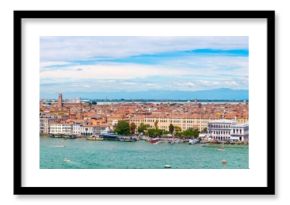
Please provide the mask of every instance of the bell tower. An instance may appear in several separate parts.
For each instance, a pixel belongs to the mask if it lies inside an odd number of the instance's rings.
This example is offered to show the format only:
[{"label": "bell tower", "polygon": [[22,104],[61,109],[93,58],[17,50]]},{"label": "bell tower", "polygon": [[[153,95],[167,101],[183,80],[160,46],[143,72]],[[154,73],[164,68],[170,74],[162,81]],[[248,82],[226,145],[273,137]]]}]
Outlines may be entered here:
[{"label": "bell tower", "polygon": [[63,108],[63,104],[62,93],[59,93],[58,98],[58,108],[61,109]]}]

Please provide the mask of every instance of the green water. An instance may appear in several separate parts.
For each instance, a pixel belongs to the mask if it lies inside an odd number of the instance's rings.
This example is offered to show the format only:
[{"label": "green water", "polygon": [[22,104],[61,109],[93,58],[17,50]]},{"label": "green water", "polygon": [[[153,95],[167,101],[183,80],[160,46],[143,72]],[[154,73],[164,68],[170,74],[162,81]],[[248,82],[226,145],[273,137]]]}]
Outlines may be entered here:
[{"label": "green water", "polygon": [[[231,145],[225,146],[223,151],[219,149],[219,145],[212,146],[181,144],[170,144],[166,143],[152,144],[143,141],[133,142],[94,141],[88,141],[84,139],[61,139],[42,137],[40,139],[40,168],[47,169],[163,169],[165,165],[171,165],[171,168],[182,169],[248,169],[248,146],[244,145]],[[226,160],[227,164],[223,165],[221,160]]]}]

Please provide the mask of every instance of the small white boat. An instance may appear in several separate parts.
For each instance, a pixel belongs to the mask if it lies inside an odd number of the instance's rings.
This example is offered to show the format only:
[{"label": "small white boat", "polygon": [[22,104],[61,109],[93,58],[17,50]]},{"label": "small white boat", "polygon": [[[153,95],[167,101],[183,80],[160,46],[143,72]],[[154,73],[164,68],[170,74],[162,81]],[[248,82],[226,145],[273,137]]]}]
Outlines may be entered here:
[{"label": "small white boat", "polygon": [[72,161],[66,158],[64,158],[64,162],[70,162]]},{"label": "small white boat", "polygon": [[164,164],[164,168],[171,168],[171,165],[167,165],[169,164],[165,165]]},{"label": "small white boat", "polygon": [[196,144],[200,141],[198,139],[189,139],[189,144]]}]

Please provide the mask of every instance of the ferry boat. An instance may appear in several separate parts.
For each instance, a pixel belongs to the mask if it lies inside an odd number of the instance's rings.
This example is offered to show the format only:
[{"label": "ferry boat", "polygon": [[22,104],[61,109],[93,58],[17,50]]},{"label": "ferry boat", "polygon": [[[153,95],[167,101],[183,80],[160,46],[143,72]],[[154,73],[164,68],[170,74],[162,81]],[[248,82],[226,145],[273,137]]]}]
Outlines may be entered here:
[{"label": "ferry boat", "polygon": [[74,135],[70,135],[58,134],[52,134],[50,135],[49,136],[49,137],[54,138],[59,138],[70,139],[74,139],[78,138]]},{"label": "ferry boat", "polygon": [[105,134],[100,134],[100,137],[104,139],[103,140],[118,141],[119,141],[119,136],[115,134],[109,133],[103,133]]},{"label": "ferry boat", "polygon": [[74,135],[64,135],[63,138],[66,139],[75,139],[78,138]]}]

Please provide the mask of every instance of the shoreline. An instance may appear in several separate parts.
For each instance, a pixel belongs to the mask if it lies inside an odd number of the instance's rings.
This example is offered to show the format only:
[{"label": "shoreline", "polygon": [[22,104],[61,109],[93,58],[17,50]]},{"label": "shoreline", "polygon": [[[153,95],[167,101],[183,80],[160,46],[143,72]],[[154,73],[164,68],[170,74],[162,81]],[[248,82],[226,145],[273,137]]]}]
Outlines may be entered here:
[{"label": "shoreline", "polygon": [[101,137],[83,136],[72,137],[69,135],[62,135],[55,137],[53,137],[47,134],[40,134],[40,137],[50,138],[61,139],[79,139],[98,142],[101,141],[106,141],[125,142],[135,142],[142,141],[146,142],[150,144],[169,143],[170,144],[181,144],[198,145],[213,146],[217,145],[221,146],[238,145],[236,146],[243,145],[247,145],[248,147],[249,143],[247,142],[233,142],[213,141],[199,141],[195,143],[190,144],[191,137],[190,139],[170,138],[148,138],[150,137],[142,138],[133,138],[129,136],[124,137],[130,139],[135,139],[133,140],[122,140],[124,139],[123,135],[120,139],[116,140],[111,140],[100,138]]}]

